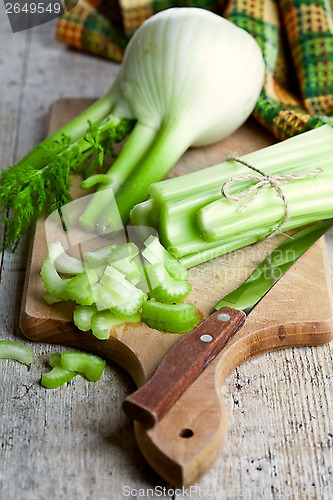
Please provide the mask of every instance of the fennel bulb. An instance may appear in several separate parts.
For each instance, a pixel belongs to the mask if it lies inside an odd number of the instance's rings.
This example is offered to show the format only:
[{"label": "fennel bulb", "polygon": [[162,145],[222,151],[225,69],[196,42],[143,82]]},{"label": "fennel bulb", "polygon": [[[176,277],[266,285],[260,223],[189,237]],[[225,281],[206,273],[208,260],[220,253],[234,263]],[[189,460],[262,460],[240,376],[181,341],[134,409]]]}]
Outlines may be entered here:
[{"label": "fennel bulb", "polygon": [[116,142],[128,137],[118,157],[106,174],[99,174],[86,179],[82,184],[83,189],[99,184],[98,191],[81,215],[80,222],[84,230],[93,231],[98,227],[100,233],[112,227],[114,210],[112,200],[114,192],[121,218],[125,224],[133,206],[147,198],[150,184],[162,180],[180,157],[189,147],[207,145],[225,137],[238,128],[252,112],[262,87],[264,74],[264,61],[258,45],[251,35],[225,19],[203,9],[186,7],[167,9],[153,16],[138,29],[129,43],[119,73],[107,93],[91,106],[36,147],[17,164],[4,171],[0,178],[0,213],[6,225],[6,240],[3,248],[16,247],[22,233],[28,229],[32,220],[38,218],[44,210],[53,211],[70,201],[70,173],[91,174],[97,164],[103,165],[104,153]]}]

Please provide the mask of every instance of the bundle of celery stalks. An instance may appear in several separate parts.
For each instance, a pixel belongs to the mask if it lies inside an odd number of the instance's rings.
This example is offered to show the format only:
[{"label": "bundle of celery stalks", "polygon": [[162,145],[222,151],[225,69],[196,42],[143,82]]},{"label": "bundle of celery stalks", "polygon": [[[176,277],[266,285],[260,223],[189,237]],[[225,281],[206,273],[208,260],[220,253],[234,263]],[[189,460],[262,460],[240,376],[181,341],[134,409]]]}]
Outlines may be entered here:
[{"label": "bundle of celery stalks", "polygon": [[[175,333],[185,333],[197,325],[200,319],[194,306],[186,300],[192,288],[187,280],[188,269],[229,252],[254,243],[277,232],[283,232],[332,217],[333,211],[333,130],[326,125],[285,141],[235,159],[182,176],[151,184],[149,199],[135,206],[131,213],[131,224],[137,226],[139,235],[144,226],[146,236],[141,249],[132,242],[108,245],[92,252],[86,252],[81,260],[68,256],[58,241],[51,245],[41,273],[46,292],[45,300],[50,304],[63,300],[74,301],[74,322],[79,329],[92,332],[99,339],[106,340],[117,325],[144,322],[153,328]],[[262,172],[263,178],[277,180],[283,193],[283,198],[269,180],[263,185],[248,167],[238,160],[254,166]],[[239,201],[227,199],[222,193],[221,188],[231,178],[230,191],[235,200],[241,194]],[[159,234],[147,238],[147,226]]]}]

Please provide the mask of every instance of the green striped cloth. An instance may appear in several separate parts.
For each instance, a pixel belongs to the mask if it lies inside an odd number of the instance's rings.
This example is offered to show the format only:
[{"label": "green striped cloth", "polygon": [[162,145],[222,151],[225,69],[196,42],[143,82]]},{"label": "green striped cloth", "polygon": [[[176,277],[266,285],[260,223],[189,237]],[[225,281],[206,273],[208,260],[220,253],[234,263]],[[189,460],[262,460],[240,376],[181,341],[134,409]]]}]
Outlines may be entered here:
[{"label": "green striped cloth", "polygon": [[308,0],[175,0],[81,0],[76,7],[65,13],[59,21],[57,28],[57,36],[58,40],[78,49],[92,53],[120,62],[129,38],[143,21],[158,11],[175,6],[187,7],[192,6],[209,9],[226,18],[247,31],[256,39],[262,51],[266,65],[265,83],[254,112],[255,118],[279,139],[281,140],[326,123],[333,126],[333,20],[330,0],[320,0],[316,2]]}]

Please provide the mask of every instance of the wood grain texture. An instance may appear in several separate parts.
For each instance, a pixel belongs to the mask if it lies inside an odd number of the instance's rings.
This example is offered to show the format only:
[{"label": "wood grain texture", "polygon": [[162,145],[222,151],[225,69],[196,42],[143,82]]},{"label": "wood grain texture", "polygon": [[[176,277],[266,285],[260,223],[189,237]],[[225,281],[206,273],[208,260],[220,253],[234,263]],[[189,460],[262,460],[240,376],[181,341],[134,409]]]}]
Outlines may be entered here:
[{"label": "wood grain texture", "polygon": [[[206,371],[184,394],[159,424],[147,432],[136,425],[136,436],[143,454],[152,467],[169,483],[178,486],[191,484],[199,479],[216,460],[225,439],[227,424],[226,414],[221,398],[217,396],[227,375],[241,363],[258,354],[285,347],[324,344],[332,339],[332,298],[327,275],[328,269],[322,241],[302,257],[303,269],[298,262],[274,288],[275,296],[270,292],[260,305],[250,317],[234,350],[227,349],[228,356],[223,364],[213,363],[219,368]],[[156,331],[144,324],[116,327],[107,341],[99,341],[89,333],[79,332],[73,325],[71,319],[72,310],[70,305],[47,306],[42,299],[44,293],[39,274],[50,241],[45,220],[41,219],[37,224],[27,271],[20,323],[22,331],[29,339],[73,346],[96,352],[118,363],[128,371],[139,387],[152,375],[164,357],[183,336]],[[205,318],[211,313],[216,302],[225,295],[224,284],[233,288],[243,282],[241,266],[246,277],[254,270],[265,255],[280,242],[283,236],[269,240],[198,266],[190,271],[190,280],[193,290],[187,299],[195,304],[200,314]],[[250,121],[231,137],[219,143],[220,154],[245,146],[254,151],[261,145],[269,144],[273,141],[259,126]],[[85,107],[88,103],[78,100],[61,100],[56,103],[52,111],[50,131]],[[209,408],[211,431],[198,432]],[[310,275],[307,289],[297,283]],[[73,186],[75,196],[81,196],[75,181]],[[195,152],[199,157],[205,152],[196,148]],[[199,395],[205,394],[199,404],[195,404]],[[50,236],[56,240],[60,237],[55,231]],[[212,378],[207,382],[206,373]],[[196,384],[200,388],[194,393]],[[194,420],[197,426],[193,429]]]},{"label": "wood grain texture", "polygon": [[[153,488],[166,488],[164,498],[173,498],[169,486],[144,463],[135,441],[131,423],[121,410],[122,399],[135,388],[133,382],[115,363],[108,363],[101,381],[91,385],[79,376],[58,391],[46,391],[39,386],[40,375],[47,369],[46,362],[49,353],[67,349],[42,342],[34,343],[23,339],[18,328],[18,321],[27,256],[28,239],[26,237],[15,254],[1,253],[0,270],[0,337],[24,341],[34,349],[35,357],[30,371],[17,363],[3,360],[0,364],[0,396],[1,406],[0,433],[0,498],[7,499],[43,500],[52,496],[60,500],[124,498],[124,487],[132,488],[127,498],[137,498],[140,490],[149,498],[162,498]],[[213,467],[191,490],[191,498],[231,498],[316,498],[331,499],[333,486],[333,455],[332,392],[333,362],[330,344],[322,346],[279,350],[256,357],[233,370],[223,385],[222,392],[229,419],[228,436]],[[1,168],[14,163],[45,135],[51,101],[63,96],[97,96],[106,91],[118,67],[97,58],[70,51],[54,41],[54,22],[13,35],[4,11],[4,4],[0,2],[0,80],[3,91],[0,101],[0,132]],[[170,175],[220,161],[220,144],[203,149],[199,159],[195,150],[188,151]],[[227,294],[248,272],[239,252],[237,277],[223,273],[218,279],[211,268],[208,278],[203,284],[208,302],[210,297],[209,280],[223,279],[223,291]],[[327,237],[330,265],[333,266],[333,231]],[[246,139],[240,145],[234,144],[233,149],[246,153]],[[235,270],[236,255],[225,260]],[[188,499],[190,491],[177,494],[178,499]]]}]

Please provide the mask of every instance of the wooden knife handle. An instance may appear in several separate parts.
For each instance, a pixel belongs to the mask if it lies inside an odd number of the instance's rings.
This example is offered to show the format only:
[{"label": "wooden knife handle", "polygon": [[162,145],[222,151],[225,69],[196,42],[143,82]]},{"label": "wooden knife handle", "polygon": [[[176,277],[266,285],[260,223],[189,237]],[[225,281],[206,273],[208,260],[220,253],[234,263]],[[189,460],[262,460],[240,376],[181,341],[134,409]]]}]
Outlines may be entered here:
[{"label": "wooden knife handle", "polygon": [[230,307],[224,307],[214,313],[185,336],[176,345],[165,357],[153,375],[146,384],[126,398],[123,403],[123,408],[126,414],[146,427],[150,428],[160,421],[186,390],[198,377],[207,366],[221,351],[228,341],[239,329],[244,323],[246,316],[244,312]]}]

